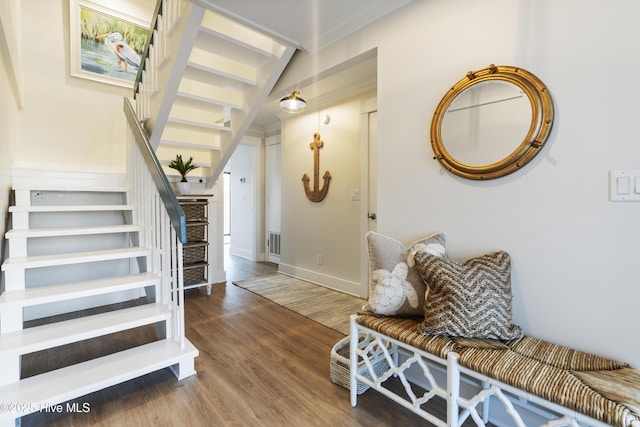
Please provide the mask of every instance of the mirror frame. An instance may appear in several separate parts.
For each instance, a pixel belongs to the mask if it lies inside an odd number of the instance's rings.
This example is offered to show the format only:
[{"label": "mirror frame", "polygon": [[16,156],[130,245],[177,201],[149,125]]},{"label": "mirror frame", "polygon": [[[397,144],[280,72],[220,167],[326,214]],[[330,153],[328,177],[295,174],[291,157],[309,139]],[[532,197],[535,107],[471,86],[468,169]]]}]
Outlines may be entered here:
[{"label": "mirror frame", "polygon": [[[470,72],[462,79],[457,82],[443,97],[435,111],[431,126],[431,143],[435,158],[440,162],[444,168],[457,175],[468,179],[481,180],[495,179],[512,173],[521,168],[534,158],[544,145],[552,128],[554,113],[552,99],[546,87],[536,76],[521,68],[510,66],[496,66],[492,64],[487,67],[478,71]],[[441,133],[441,128],[445,113],[455,98],[464,91],[472,86],[490,80],[500,80],[514,84],[526,94],[530,102],[532,109],[531,123],[527,134],[511,154],[502,159],[488,165],[474,166],[459,162],[446,150]]]}]

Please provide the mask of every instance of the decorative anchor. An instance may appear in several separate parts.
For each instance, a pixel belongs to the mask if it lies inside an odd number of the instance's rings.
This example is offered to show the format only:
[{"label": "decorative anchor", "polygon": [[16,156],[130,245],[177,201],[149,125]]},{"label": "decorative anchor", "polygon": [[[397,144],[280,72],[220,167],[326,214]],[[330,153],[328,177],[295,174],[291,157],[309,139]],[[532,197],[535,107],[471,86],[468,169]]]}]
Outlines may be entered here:
[{"label": "decorative anchor", "polygon": [[324,143],[320,138],[320,134],[316,131],[313,136],[315,140],[310,144],[310,149],[314,150],[314,187],[312,191],[309,185],[310,178],[306,173],[303,175],[302,180],[307,198],[313,202],[319,202],[323,200],[328,192],[330,181],[332,177],[329,171],[326,171],[323,176],[324,183],[322,189],[319,189],[319,149],[323,147]]}]

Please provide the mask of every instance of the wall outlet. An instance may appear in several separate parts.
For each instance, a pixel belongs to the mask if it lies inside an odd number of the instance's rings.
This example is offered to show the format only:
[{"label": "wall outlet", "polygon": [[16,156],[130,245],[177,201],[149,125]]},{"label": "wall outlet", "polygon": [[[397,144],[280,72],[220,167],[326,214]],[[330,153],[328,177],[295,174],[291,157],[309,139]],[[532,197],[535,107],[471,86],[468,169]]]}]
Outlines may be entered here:
[{"label": "wall outlet", "polygon": [[316,259],[317,266],[318,265],[322,265],[323,261],[323,255],[321,254],[317,254]]}]

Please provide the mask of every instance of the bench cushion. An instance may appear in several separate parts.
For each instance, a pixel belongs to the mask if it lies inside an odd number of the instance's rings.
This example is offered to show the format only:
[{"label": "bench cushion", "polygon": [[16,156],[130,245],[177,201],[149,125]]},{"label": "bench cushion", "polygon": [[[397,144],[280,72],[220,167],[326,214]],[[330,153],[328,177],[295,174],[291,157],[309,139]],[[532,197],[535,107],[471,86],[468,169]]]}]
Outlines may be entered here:
[{"label": "bench cushion", "polygon": [[359,314],[357,318],[357,323],[390,337],[414,347],[424,350],[441,358],[446,359],[447,353],[456,349],[456,345],[454,341],[448,337],[442,336],[429,336],[423,335],[418,331],[421,324],[421,319],[413,318],[388,317],[365,314]]},{"label": "bench cushion", "polygon": [[410,345],[445,359],[448,352],[453,351],[459,354],[459,365],[514,387],[614,426],[629,427],[632,421],[640,420],[640,371],[629,368],[627,364],[572,349],[527,336],[506,342],[437,336],[426,336],[419,333],[421,319],[399,319],[391,317],[377,317],[361,313],[357,318],[357,323]]}]

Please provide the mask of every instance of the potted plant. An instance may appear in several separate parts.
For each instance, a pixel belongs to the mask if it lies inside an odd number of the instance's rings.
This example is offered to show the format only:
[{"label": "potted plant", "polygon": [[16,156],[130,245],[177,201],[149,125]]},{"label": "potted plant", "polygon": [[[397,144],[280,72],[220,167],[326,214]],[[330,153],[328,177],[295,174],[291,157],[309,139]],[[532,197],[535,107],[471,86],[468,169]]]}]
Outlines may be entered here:
[{"label": "potted plant", "polygon": [[192,164],[193,160],[193,157],[191,157],[185,162],[183,160],[181,155],[177,155],[175,159],[170,162],[169,167],[178,171],[181,176],[181,181],[177,183],[178,190],[180,194],[188,194],[190,190],[190,184],[185,176],[191,171],[198,168],[199,166]]}]

